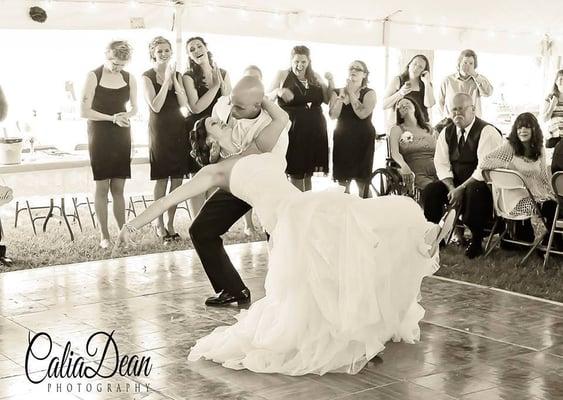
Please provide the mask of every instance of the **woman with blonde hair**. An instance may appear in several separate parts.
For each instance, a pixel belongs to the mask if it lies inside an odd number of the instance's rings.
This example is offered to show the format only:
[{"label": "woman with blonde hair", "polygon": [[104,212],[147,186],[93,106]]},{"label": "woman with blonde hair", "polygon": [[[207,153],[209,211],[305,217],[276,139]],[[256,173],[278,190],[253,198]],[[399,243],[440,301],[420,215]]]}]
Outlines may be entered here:
[{"label": "woman with blonde hair", "polygon": [[[130,161],[131,157],[131,143],[130,118],[137,113],[137,88],[135,78],[122,69],[131,59],[132,48],[128,42],[119,40],[110,42],[105,51],[106,62],[102,65],[88,74],[81,101],[81,116],[88,120],[88,136],[90,160],[94,179],[96,184],[94,206],[100,229],[100,247],[104,249],[109,247],[108,215],[107,211],[108,199],[108,191],[112,194],[113,213],[119,229],[125,224],[125,209],[124,190],[125,180],[131,177]],[[128,111],[126,107],[127,103],[131,104]]]}]

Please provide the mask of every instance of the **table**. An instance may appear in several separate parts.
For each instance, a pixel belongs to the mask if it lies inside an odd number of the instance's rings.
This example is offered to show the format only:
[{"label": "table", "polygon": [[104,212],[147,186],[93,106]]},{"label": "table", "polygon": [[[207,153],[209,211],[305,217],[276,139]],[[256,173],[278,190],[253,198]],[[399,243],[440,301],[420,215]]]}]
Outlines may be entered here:
[{"label": "table", "polygon": [[[15,199],[27,199],[42,197],[50,198],[49,211],[43,225],[43,231],[46,231],[47,224],[53,215],[54,208],[58,207],[61,211],[61,216],[68,228],[71,240],[75,239],[65,212],[65,196],[73,196],[94,193],[95,187],[87,151],[66,153],[51,149],[39,151],[31,155],[25,155],[21,164],[13,165],[0,165],[0,184],[7,185],[13,189]],[[147,149],[142,149],[133,154],[131,162],[131,178],[127,181],[125,189],[134,188],[134,193],[143,193],[152,191],[149,169],[150,167]],[[55,199],[59,199],[61,206],[55,206]]]}]

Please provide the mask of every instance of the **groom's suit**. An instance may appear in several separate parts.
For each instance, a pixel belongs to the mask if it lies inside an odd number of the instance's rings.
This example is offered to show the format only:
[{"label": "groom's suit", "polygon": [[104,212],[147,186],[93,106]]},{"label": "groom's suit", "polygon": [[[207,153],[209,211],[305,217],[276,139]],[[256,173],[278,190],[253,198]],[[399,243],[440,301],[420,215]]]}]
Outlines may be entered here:
[{"label": "groom's suit", "polygon": [[[249,204],[239,199],[227,191],[219,189],[207,200],[190,227],[189,232],[195,249],[201,261],[205,271],[216,293],[223,291],[233,294],[240,293],[245,287],[244,283],[229,258],[224,248],[221,236],[229,230],[232,225],[252,208]],[[263,109],[255,119],[246,119],[234,120],[233,132],[232,136],[237,145],[244,148],[256,138],[263,128],[270,124],[271,118]],[[213,116],[221,118],[225,123],[230,117],[230,106],[228,97],[224,96],[219,99],[213,110]],[[288,143],[288,127],[281,133],[277,143],[271,151],[285,156]]]}]

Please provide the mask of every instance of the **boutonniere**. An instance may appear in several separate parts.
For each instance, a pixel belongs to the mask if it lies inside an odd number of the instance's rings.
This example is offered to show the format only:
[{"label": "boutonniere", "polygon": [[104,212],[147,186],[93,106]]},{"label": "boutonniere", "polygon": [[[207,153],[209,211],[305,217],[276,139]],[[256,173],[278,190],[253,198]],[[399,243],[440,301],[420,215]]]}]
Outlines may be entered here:
[{"label": "boutonniere", "polygon": [[410,131],[406,131],[402,133],[402,134],[399,141],[404,144],[405,143],[412,143],[414,138],[412,133]]}]

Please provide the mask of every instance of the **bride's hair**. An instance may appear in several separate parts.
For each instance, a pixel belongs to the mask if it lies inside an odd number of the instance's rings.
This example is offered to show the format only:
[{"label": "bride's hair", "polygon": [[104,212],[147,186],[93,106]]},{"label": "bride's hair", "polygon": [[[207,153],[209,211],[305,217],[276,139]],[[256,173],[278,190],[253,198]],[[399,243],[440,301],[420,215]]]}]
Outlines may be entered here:
[{"label": "bride's hair", "polygon": [[192,149],[190,153],[191,157],[194,158],[199,165],[204,166],[210,164],[210,153],[211,147],[206,143],[207,133],[205,125],[206,116],[196,121],[194,128],[190,133],[189,136],[191,147]]}]

